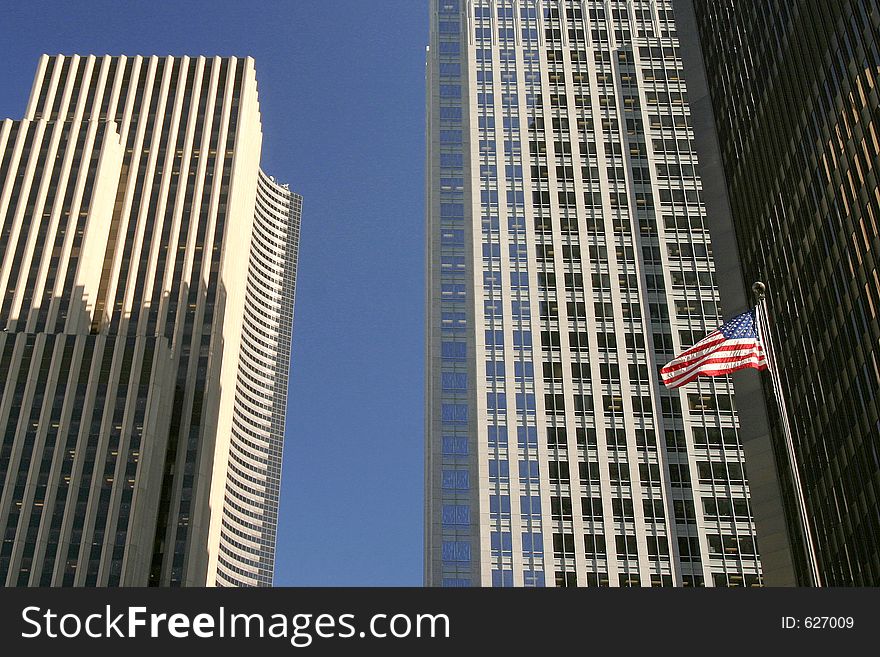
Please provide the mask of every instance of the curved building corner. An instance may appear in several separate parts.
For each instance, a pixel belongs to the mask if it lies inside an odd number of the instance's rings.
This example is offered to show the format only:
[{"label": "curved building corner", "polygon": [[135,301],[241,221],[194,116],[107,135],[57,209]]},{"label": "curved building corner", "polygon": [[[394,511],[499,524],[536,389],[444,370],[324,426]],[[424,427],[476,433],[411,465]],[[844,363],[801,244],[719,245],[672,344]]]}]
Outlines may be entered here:
[{"label": "curved building corner", "polygon": [[302,202],[302,198],[261,170],[259,174],[242,323],[242,333],[216,570],[212,578],[217,586],[271,586],[273,576],[293,313]]}]

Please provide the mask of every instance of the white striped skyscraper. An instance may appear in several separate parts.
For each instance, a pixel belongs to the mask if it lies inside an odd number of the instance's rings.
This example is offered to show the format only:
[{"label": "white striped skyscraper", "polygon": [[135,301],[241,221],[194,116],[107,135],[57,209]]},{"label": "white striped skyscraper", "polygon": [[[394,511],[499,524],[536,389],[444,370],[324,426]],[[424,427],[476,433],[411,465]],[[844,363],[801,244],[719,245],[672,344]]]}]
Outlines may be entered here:
[{"label": "white striped skyscraper", "polygon": [[716,586],[761,584],[762,577],[732,386],[728,378],[701,379],[680,390],[664,389],[657,368],[722,324],[688,103],[669,0],[430,0],[431,39],[427,62],[428,151],[427,155],[426,584],[437,586]]},{"label": "white striped skyscraper", "polygon": [[301,198],[259,171],[262,136],[254,63],[250,58],[44,56],[40,61],[24,120],[0,122],[0,427],[0,529],[0,583],[23,586],[270,585],[272,580]]}]

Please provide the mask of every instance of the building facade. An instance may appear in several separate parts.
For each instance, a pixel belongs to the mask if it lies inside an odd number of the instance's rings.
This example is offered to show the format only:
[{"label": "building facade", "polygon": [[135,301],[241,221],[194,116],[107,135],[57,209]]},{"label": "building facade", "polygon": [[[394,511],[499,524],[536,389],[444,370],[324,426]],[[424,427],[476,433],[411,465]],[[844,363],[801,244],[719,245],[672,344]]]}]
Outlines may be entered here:
[{"label": "building facade", "polygon": [[[431,32],[427,59],[426,502],[425,582],[433,586],[754,586],[763,583],[744,455],[732,386],[729,378],[700,379],[682,389],[667,390],[659,383],[658,368],[723,322],[713,257],[671,2],[664,0],[430,0]],[[725,306],[724,317],[746,309]]]},{"label": "building facade", "polygon": [[[687,0],[675,3],[694,15],[692,36],[702,53],[713,115],[745,285],[759,279],[766,282],[782,385],[792,427],[796,463],[804,489],[805,506],[817,558],[819,584],[880,586],[880,353],[880,282],[877,271],[880,201],[877,173],[880,162],[880,101],[877,88],[880,71],[880,7],[866,0],[798,0],[784,3]],[[804,535],[797,521],[797,502],[776,417],[770,415],[798,580],[808,585],[812,577],[803,550]]]},{"label": "building facade", "polygon": [[271,585],[272,578],[301,198],[259,171],[262,136],[254,64],[251,58],[45,56],[40,60],[24,119],[0,122],[0,286],[3,290],[0,342],[0,526],[4,530],[0,559],[0,580],[11,586],[92,586]]}]

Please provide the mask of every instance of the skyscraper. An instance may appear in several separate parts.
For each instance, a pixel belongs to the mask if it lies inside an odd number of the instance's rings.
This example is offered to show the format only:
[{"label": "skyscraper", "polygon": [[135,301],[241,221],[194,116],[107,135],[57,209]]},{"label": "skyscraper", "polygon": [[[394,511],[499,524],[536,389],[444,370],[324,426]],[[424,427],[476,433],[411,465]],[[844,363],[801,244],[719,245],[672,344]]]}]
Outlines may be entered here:
[{"label": "skyscraper", "polygon": [[[743,275],[736,288],[758,279],[766,282],[783,390],[792,427],[795,464],[799,471],[821,585],[880,585],[880,352],[880,281],[877,270],[880,200],[877,171],[880,166],[878,79],[880,72],[880,12],[876,3],[863,0],[798,0],[780,3],[676,0],[676,10],[693,24],[694,71],[704,67],[709,95],[704,113],[717,129],[719,162],[724,165],[719,194],[729,197],[729,210],[711,215],[732,225],[730,246],[739,250]],[[799,581],[806,585],[812,578],[804,548],[805,535],[798,521],[798,501],[777,416],[771,415],[773,437]],[[723,291],[722,300],[735,297],[738,290]]]},{"label": "skyscraper", "polygon": [[43,56],[40,60],[24,120],[0,123],[0,373],[0,527],[4,529],[0,560],[0,580],[7,585],[223,585],[270,585],[272,579],[301,198],[259,170],[262,135],[254,63],[251,58]]},{"label": "skyscraper", "polygon": [[[717,327],[722,315],[675,26],[669,0],[430,0],[431,34],[427,62],[426,584],[437,586],[715,586],[761,584],[762,573],[737,414],[729,378],[701,379],[682,389],[667,390],[659,384],[658,367]],[[746,310],[729,306],[724,317]]]}]

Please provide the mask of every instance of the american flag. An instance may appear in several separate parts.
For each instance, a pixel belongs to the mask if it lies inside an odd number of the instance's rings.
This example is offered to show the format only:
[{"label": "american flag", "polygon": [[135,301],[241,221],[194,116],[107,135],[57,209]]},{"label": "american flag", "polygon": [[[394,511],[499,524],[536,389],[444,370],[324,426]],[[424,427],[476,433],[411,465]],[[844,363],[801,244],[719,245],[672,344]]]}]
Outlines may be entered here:
[{"label": "american flag", "polygon": [[725,375],[744,368],[767,369],[767,361],[764,348],[757,333],[755,308],[732,319],[666,364],[661,370],[661,376],[664,383],[668,388],[675,388],[686,384],[700,376],[718,376]]}]

